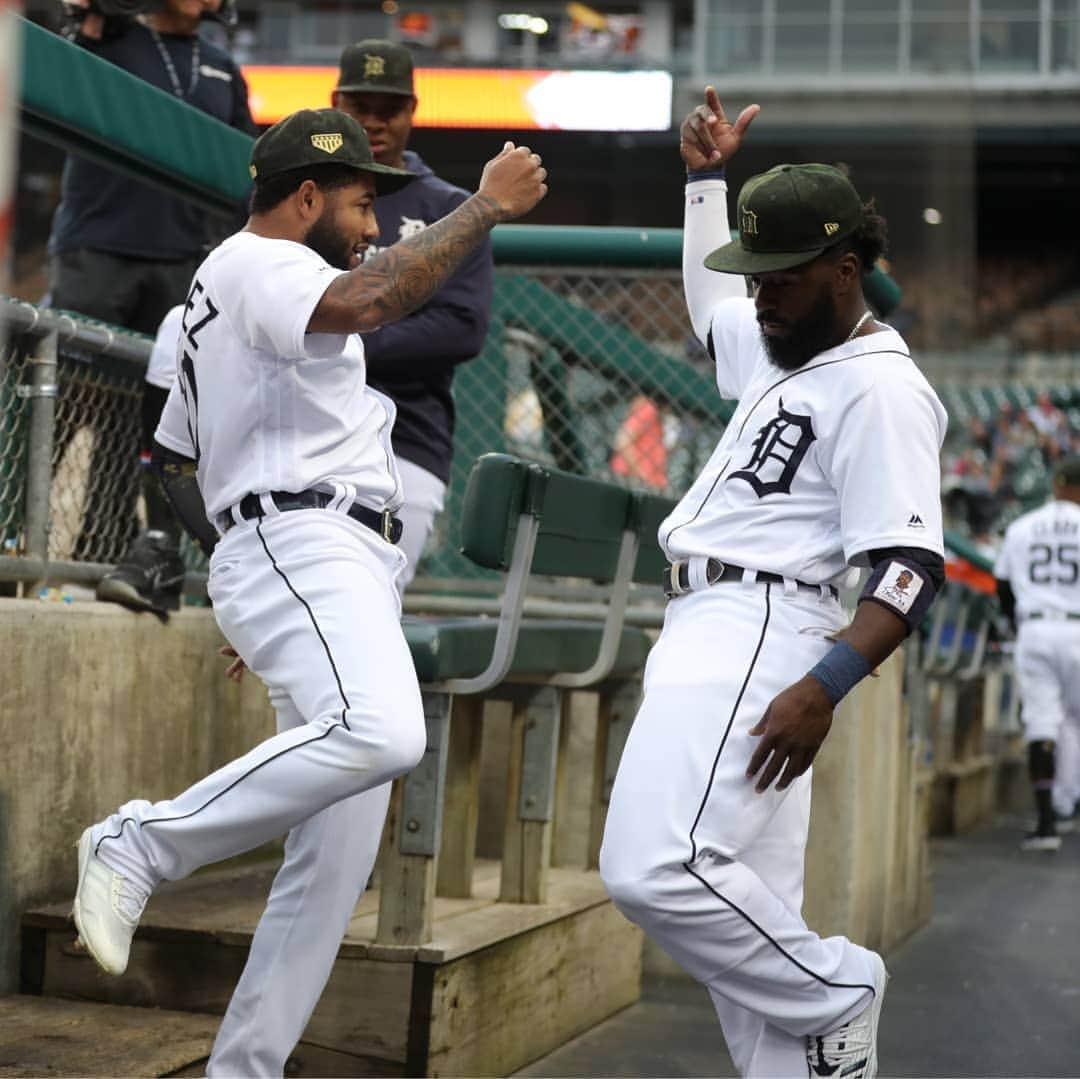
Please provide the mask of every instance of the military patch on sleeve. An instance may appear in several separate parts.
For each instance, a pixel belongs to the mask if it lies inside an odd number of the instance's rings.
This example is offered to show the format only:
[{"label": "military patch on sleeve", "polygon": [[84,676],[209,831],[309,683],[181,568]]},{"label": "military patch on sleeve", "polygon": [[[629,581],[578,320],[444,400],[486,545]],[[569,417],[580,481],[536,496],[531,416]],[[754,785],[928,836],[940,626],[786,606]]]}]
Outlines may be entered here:
[{"label": "military patch on sleeve", "polygon": [[907,614],[911,609],[924,584],[924,580],[910,568],[896,561],[892,561],[872,595],[903,614]]}]

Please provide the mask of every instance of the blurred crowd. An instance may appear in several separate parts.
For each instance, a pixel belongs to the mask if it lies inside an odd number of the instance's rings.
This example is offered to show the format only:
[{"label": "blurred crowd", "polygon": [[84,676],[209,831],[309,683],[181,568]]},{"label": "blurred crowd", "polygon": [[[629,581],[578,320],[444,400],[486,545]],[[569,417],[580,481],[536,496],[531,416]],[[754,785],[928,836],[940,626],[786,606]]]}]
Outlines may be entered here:
[{"label": "blurred crowd", "polygon": [[1044,501],[1050,493],[1050,476],[1056,462],[1065,455],[1080,452],[1080,412],[1064,410],[1056,405],[1045,390],[1029,408],[1003,402],[995,419],[989,423],[974,415],[965,424],[953,422],[943,456],[942,491],[947,527],[967,534],[988,556],[995,552],[1001,531],[1013,518]]},{"label": "blurred crowd", "polygon": [[914,348],[956,348],[998,337],[1015,350],[1064,351],[1080,349],[1080,261],[1073,254],[1060,254],[980,256],[972,276],[969,266],[938,264],[932,272],[915,264],[895,263],[892,271],[903,287],[903,301],[894,322]]}]

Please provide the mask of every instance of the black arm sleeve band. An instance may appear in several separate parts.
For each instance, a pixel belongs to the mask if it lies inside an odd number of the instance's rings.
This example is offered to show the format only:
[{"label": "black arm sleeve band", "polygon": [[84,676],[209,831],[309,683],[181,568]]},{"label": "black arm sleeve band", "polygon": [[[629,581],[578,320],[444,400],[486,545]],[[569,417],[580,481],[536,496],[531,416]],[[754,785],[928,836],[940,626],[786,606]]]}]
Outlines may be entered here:
[{"label": "black arm sleeve band", "polygon": [[218,540],[218,533],[207,518],[204,502],[196,481],[195,462],[191,459],[168,449],[154,440],[151,461],[151,469],[161,482],[164,491],[185,530],[209,558]]},{"label": "black arm sleeve band", "polygon": [[997,577],[996,582],[997,597],[1003,614],[1015,633],[1016,627],[1016,601],[1014,592],[1009,581]]},{"label": "black arm sleeve band", "polygon": [[941,556],[922,548],[893,547],[869,551],[873,569],[859,600],[877,603],[903,620],[909,634],[921,623],[944,581],[944,561]]}]

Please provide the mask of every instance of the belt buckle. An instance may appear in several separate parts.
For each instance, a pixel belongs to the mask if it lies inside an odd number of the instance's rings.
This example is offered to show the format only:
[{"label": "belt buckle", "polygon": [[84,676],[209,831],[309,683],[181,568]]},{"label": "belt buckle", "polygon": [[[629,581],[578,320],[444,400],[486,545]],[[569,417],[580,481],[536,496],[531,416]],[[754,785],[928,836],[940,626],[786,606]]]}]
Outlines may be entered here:
[{"label": "belt buckle", "polygon": [[380,525],[379,532],[384,541],[392,545],[397,544],[401,537],[402,527],[400,522],[395,518],[390,510],[383,510],[380,515]]},{"label": "belt buckle", "polygon": [[685,562],[677,559],[664,568],[662,575],[662,585],[665,596],[671,600],[686,591],[679,586],[679,574]]}]

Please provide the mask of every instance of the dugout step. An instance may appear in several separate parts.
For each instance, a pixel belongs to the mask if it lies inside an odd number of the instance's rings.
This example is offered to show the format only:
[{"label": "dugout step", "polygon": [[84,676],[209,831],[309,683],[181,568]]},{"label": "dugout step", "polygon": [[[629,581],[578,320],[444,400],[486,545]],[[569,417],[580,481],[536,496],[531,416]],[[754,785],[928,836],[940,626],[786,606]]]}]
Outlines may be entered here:
[{"label": "dugout step", "polygon": [[0,997],[0,1076],[78,1077],[167,1076],[179,1074],[203,1075],[217,1025],[216,1016],[138,1008],[23,995]]},{"label": "dugout step", "polygon": [[[542,905],[498,902],[500,862],[477,861],[471,898],[435,898],[433,940],[421,945],[388,945],[375,943],[378,891],[370,888],[357,906],[325,992],[295,1055],[298,1075],[505,1075],[543,1055],[639,999],[642,936],[613,909],[596,871],[551,868],[548,901]],[[151,898],[134,939],[128,971],[121,979],[103,975],[89,956],[76,949],[69,901],[28,911],[23,920],[23,992],[119,1005],[222,1014],[238,977],[277,864],[201,873],[183,882],[163,885]],[[146,1013],[146,1033],[154,1032],[157,1011]]]}]

